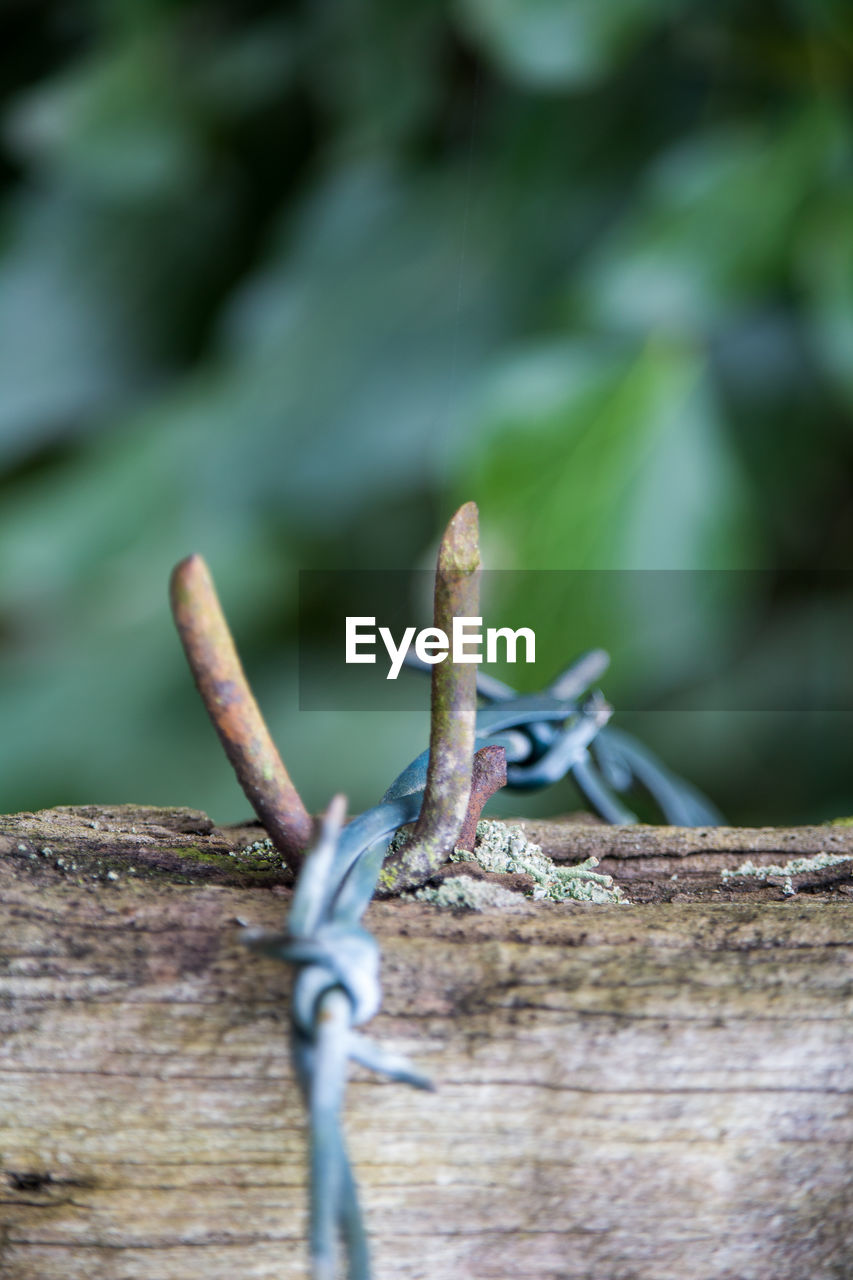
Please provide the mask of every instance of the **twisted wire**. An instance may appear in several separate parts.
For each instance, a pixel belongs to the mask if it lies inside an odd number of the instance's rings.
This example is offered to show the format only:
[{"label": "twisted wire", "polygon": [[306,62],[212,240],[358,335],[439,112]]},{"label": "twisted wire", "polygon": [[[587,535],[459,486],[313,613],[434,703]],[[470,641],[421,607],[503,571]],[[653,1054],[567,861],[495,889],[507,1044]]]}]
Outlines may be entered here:
[{"label": "twisted wire", "polygon": [[[653,799],[667,824],[685,826],[714,826],[724,822],[719,810],[696,787],[672,771],[631,734],[608,725],[612,709],[598,690],[587,692],[609,666],[609,655],[597,648],[581,655],[539,694],[520,695],[510,686],[487,673],[477,671],[477,692],[485,704],[477,713],[476,745],[504,745],[507,755],[507,788],[524,790],[537,789],[570,776],[591,808],[606,821],[615,824],[635,823],[638,817],[618,797],[637,785]],[[428,753],[423,753],[392,785],[385,798],[399,794],[399,787],[423,786]],[[410,653],[405,663],[416,670],[429,671],[429,666]]]},{"label": "twisted wire", "polygon": [[337,1266],[336,1240],[342,1243],[350,1280],[369,1280],[370,1266],[366,1233],[356,1187],[342,1133],[341,1116],[349,1060],[417,1088],[430,1089],[432,1084],[405,1060],[354,1030],[376,1014],[381,1003],[378,944],[359,921],[374,891],[389,835],[417,816],[421,795],[414,793],[394,802],[378,805],[343,828],[345,801],[335,796],[321,822],[319,834],[300,871],[284,934],[246,929],[243,939],[253,948],[297,967],[291,1006],[291,1056],[309,1116],[310,1140],[310,1245],[313,1280],[333,1280]]},{"label": "twisted wire", "polygon": [[[345,800],[339,795],[331,802],[299,874],[284,934],[245,929],[247,945],[296,967],[291,1009],[291,1056],[310,1119],[310,1245],[313,1280],[333,1280],[337,1270],[337,1241],[343,1246],[349,1280],[370,1280],[370,1264],[366,1230],[340,1123],[349,1060],[416,1088],[430,1089],[432,1084],[405,1060],[355,1030],[380,1009],[379,945],[359,922],[373,894],[391,836],[419,815],[430,756],[423,753],[392,782],[381,802],[344,826]],[[610,823],[636,822],[636,816],[614,795],[638,782],[656,799],[668,821],[682,825],[714,825],[721,816],[699,791],[671,772],[631,735],[605,727],[612,711],[599,691],[585,692],[609,664],[608,654],[596,649],[578,659],[538,695],[521,695],[494,677],[478,674],[478,692],[486,704],[477,714],[477,745],[501,745],[506,751],[508,785],[523,789],[545,786],[569,774],[593,808]]]}]

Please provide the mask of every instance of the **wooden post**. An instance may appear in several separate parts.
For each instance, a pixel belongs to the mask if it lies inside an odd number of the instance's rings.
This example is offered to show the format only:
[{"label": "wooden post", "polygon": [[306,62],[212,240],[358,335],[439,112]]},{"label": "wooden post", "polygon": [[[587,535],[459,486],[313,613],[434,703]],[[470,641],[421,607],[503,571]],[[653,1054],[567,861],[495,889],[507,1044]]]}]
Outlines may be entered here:
[{"label": "wooden post", "polygon": [[[787,897],[779,882],[720,881],[720,867],[823,852],[853,854],[853,829],[838,827],[751,831],[617,828],[562,821],[525,825],[552,856],[577,860],[594,852],[634,901],[629,907],[520,902],[513,910],[457,914],[415,902],[376,902],[365,920],[382,945],[384,1005],[368,1032],[431,1074],[438,1092],[424,1095],[353,1069],[346,1110],[349,1141],[371,1232],[377,1280],[569,1280],[812,1280],[853,1275],[853,861],[798,880]],[[279,858],[258,827],[220,830],[194,811],[95,807],[0,818],[0,1271],[7,1280],[288,1280],[305,1275],[305,1134],[287,1051],[289,971],[241,946],[238,922],[278,928],[289,896]]]}]

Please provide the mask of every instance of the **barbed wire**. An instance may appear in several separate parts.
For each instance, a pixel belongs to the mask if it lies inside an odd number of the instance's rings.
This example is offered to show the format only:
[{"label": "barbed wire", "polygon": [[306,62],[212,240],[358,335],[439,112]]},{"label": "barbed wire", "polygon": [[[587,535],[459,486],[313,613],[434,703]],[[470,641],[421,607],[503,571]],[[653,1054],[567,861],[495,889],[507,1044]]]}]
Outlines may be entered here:
[{"label": "barbed wire", "polygon": [[[404,1059],[354,1030],[378,1013],[381,999],[378,943],[360,922],[374,893],[391,837],[419,817],[426,783],[429,755],[427,750],[393,781],[380,803],[344,825],[346,800],[336,795],[321,821],[319,833],[302,864],[284,934],[246,929],[243,936],[250,947],[297,967],[291,1010],[291,1056],[310,1119],[310,1247],[313,1280],[334,1280],[338,1241],[343,1249],[350,1280],[370,1280],[367,1233],[340,1125],[349,1060],[423,1090],[433,1086]],[[488,704],[477,713],[476,743],[501,746],[507,752],[507,785],[522,788],[545,786],[570,773],[600,813],[610,821],[635,821],[608,789],[625,790],[638,778],[666,812],[712,818],[713,806],[626,733],[612,734],[594,763],[588,748],[599,742],[612,710],[598,690],[581,697],[609,660],[600,650],[579,658],[540,695],[521,695],[492,677],[481,678],[477,690]]]},{"label": "barbed wire", "polygon": [[310,1118],[310,1246],[313,1280],[332,1280],[336,1273],[336,1238],[343,1244],[350,1280],[369,1280],[370,1268],[367,1238],[356,1186],[342,1134],[341,1115],[349,1060],[414,1087],[431,1090],[431,1082],[400,1057],[353,1029],[374,1017],[381,1003],[378,943],[359,922],[372,896],[389,835],[418,816],[421,796],[417,792],[393,803],[380,805],[357,818],[342,831],[346,808],[343,796],[335,796],[321,822],[319,834],[305,861],[296,886],[285,934],[246,929],[243,937],[250,947],[297,967],[291,1006],[291,1057]]},{"label": "barbed wire", "polygon": [[[344,826],[346,801],[335,796],[317,830],[277,751],[246,679],[208,568],[200,555],[191,555],[175,566],[169,586],[174,617],[196,684],[243,789],[276,846],[298,877],[285,932],[246,931],[248,945],[297,967],[291,1011],[291,1055],[310,1118],[310,1236],[313,1280],[334,1280],[339,1240],[344,1249],[350,1280],[370,1280],[366,1232],[340,1123],[349,1060],[418,1088],[432,1087],[408,1062],[355,1031],[380,1008],[379,948],[360,921],[378,885],[385,894],[427,883],[461,839],[473,853],[477,818],[486,799],[503,785],[524,789],[548,785],[570,774],[586,800],[607,822],[628,823],[637,818],[616,796],[637,782],[656,800],[668,821],[685,825],[716,824],[721,816],[698,791],[669,771],[631,736],[606,727],[613,711],[594,684],[610,663],[603,649],[585,653],[538,694],[526,695],[466,664],[408,662],[432,672],[430,746],[395,779],[379,803]],[[434,603],[434,626],[447,632],[456,617],[478,616],[479,539],[477,506],[469,501],[451,517],[438,549]],[[387,860],[391,837],[415,824]]]},{"label": "barbed wire", "polygon": [[[569,775],[590,807],[606,821],[615,824],[635,823],[638,816],[617,797],[638,786],[653,799],[667,824],[684,826],[715,826],[724,822],[720,811],[694,786],[670,770],[633,735],[608,725],[613,710],[599,689],[591,688],[610,665],[609,654],[600,648],[583,653],[539,694],[519,695],[512,687],[486,673],[477,671],[477,694],[487,704],[476,713],[476,745],[502,745],[506,751],[508,789],[530,790],[552,785]],[[401,781],[406,786],[422,785],[429,753],[425,751],[390,787],[385,798],[395,795]],[[429,673],[429,666],[410,653],[405,665]]]}]

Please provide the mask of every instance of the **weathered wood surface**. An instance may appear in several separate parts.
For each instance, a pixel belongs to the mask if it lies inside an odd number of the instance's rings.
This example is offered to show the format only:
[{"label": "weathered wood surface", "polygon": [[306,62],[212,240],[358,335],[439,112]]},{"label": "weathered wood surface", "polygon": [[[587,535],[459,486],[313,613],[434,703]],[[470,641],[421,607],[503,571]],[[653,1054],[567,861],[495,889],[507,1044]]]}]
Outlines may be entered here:
[{"label": "weathered wood surface", "polygon": [[[853,1274],[853,917],[849,871],[784,899],[779,886],[719,885],[719,859],[781,861],[800,852],[853,852],[853,833],[845,828],[706,834],[529,823],[551,854],[585,856],[595,848],[632,897],[683,899],[617,907],[540,903],[475,916],[393,901],[371,906],[367,921],[383,947],[384,1007],[369,1030],[432,1074],[439,1091],[426,1096],[355,1070],[348,1095],[347,1128],[373,1240],[377,1279],[546,1280],[840,1280]],[[284,871],[234,850],[263,834],[252,828],[221,832],[190,811],[88,810],[0,819],[0,1270],[3,1280],[284,1280],[304,1276],[304,1124],[286,1058],[288,971],[242,948],[237,920],[276,928],[288,907]]]}]

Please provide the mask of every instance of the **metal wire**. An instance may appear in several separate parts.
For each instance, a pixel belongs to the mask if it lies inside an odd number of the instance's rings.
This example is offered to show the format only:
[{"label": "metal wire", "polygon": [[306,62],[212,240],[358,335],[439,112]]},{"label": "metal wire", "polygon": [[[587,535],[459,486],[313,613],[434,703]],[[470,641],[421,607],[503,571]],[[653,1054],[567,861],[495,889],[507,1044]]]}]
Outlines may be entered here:
[{"label": "metal wire", "polygon": [[[521,790],[538,789],[570,776],[586,801],[604,821],[619,824],[636,823],[636,814],[617,797],[638,786],[654,800],[667,824],[687,826],[715,826],[724,822],[722,814],[696,787],[667,768],[655,755],[632,735],[608,725],[612,710],[598,690],[585,694],[607,668],[610,659],[605,651],[597,648],[581,655],[538,695],[520,695],[508,685],[487,673],[478,672],[477,690],[484,703],[477,715],[476,745],[505,745],[508,788]],[[398,796],[403,788],[423,787],[428,753],[421,755],[390,787],[385,799]],[[406,659],[407,666],[428,672],[431,668],[411,653]]]},{"label": "metal wire", "polygon": [[[430,753],[424,752],[394,780],[380,803],[344,826],[345,802],[339,795],[330,804],[299,874],[284,934],[244,930],[248,946],[296,966],[291,1013],[291,1054],[310,1122],[310,1243],[313,1280],[334,1280],[338,1269],[338,1245],[344,1253],[349,1280],[370,1280],[369,1252],[363,1218],[340,1124],[349,1060],[417,1088],[430,1089],[432,1084],[405,1060],[354,1030],[375,1015],[380,1006],[379,953],[376,941],[359,922],[373,894],[391,835],[419,816]],[[607,655],[596,649],[578,659],[539,695],[521,695],[491,676],[480,676],[477,690],[487,704],[477,713],[477,745],[498,744],[506,749],[508,785],[522,788],[541,787],[570,774],[592,807],[610,823],[634,822],[637,818],[613,795],[639,782],[658,802],[668,821],[686,825],[713,824],[721,820],[713,806],[692,786],[666,769],[647,749],[625,732],[605,728],[612,710],[598,691],[582,696],[607,666]]]},{"label": "metal wire", "polygon": [[404,1059],[389,1052],[353,1029],[373,1017],[380,1005],[379,953],[376,941],[359,922],[372,895],[390,833],[417,816],[421,796],[413,794],[397,802],[377,806],[342,829],[345,812],[343,797],[335,797],[321,823],[319,835],[300,872],[284,934],[245,929],[243,938],[252,948],[297,966],[291,1009],[291,1055],[310,1119],[310,1248],[313,1280],[332,1280],[337,1273],[337,1242],[343,1247],[349,1280],[369,1280],[370,1268],[366,1234],[354,1179],[345,1146],[340,1121],[349,1059],[422,1090],[433,1086]]}]

